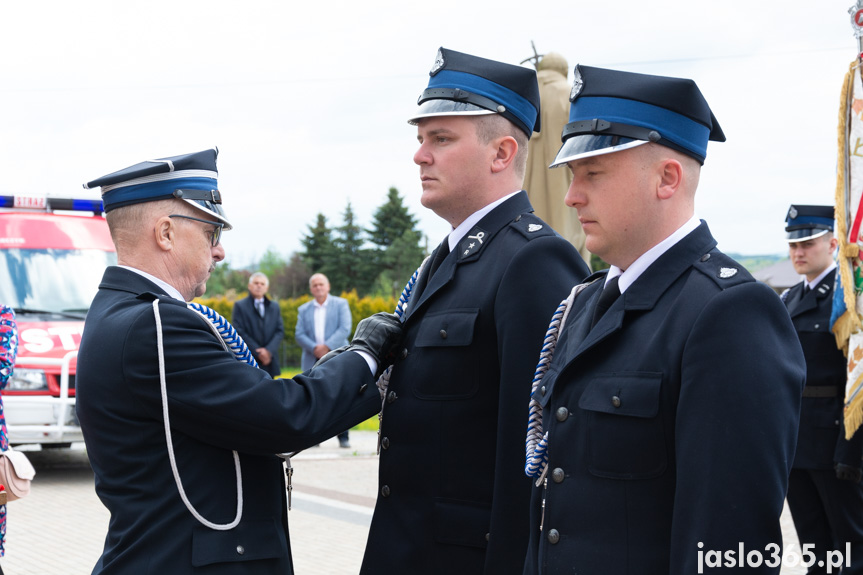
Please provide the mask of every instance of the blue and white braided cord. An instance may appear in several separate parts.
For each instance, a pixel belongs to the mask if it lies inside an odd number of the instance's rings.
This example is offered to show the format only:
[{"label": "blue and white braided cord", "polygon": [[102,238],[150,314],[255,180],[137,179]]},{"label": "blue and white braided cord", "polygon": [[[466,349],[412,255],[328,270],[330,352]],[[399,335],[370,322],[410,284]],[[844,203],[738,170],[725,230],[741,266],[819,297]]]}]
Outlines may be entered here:
[{"label": "blue and white braided cord", "polygon": [[187,303],[187,307],[201,314],[212,323],[228,347],[237,359],[255,367],[259,367],[246,344],[230,323],[213,309],[199,303],[193,302]]},{"label": "blue and white braided cord", "polygon": [[529,404],[529,417],[526,440],[526,462],[524,471],[527,476],[536,478],[538,486],[544,477],[548,464],[548,432],[544,432],[542,419],[543,409],[537,396],[537,390],[540,389],[540,384],[551,363],[558,339],[571,309],[575,298],[589,283],[583,283],[575,286],[567,298],[560,303],[552,318],[545,337],[532,384],[531,397]]},{"label": "blue and white braided cord", "polygon": [[543,342],[539,361],[536,368],[532,384],[529,406],[529,417],[526,441],[526,457],[525,472],[527,476],[540,478],[547,466],[548,462],[547,446],[548,442],[548,432],[543,433],[542,416],[543,409],[537,398],[537,391],[543,378],[549,367],[556,345],[563,316],[567,309],[567,300],[563,300],[559,305],[553,316]]},{"label": "blue and white braided cord", "polygon": [[[394,313],[403,321],[409,302],[411,298],[413,289],[418,278],[426,264],[431,256],[427,256],[412,275],[401,293]],[[383,400],[386,394],[393,366],[391,364],[382,374],[377,381],[376,384]]]}]

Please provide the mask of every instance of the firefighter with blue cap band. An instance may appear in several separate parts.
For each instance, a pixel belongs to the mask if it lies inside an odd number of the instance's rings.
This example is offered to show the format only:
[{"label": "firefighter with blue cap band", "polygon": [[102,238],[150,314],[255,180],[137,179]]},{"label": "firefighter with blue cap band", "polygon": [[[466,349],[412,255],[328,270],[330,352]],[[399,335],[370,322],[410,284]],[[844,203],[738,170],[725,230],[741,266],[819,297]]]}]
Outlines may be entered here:
[{"label": "firefighter with blue cap band", "polygon": [[188,300],[203,294],[211,271],[226,255],[220,240],[222,230],[232,227],[223,211],[216,170],[217,149],[210,150],[142,162],[89,182],[85,188],[101,187],[106,217],[117,252],[117,265],[107,268],[87,316],[77,361],[76,408],[96,481],[96,492],[111,514],[104,549],[92,573],[252,574],[293,573],[286,517],[290,502],[280,454],[304,449],[372,416],[380,410],[381,398],[373,377],[391,361],[402,331],[394,314],[379,314],[360,322],[351,345],[326,363],[288,380],[274,379],[255,364],[245,344],[226,320],[210,309]]},{"label": "firefighter with blue cap band", "polygon": [[[695,217],[695,194],[709,142],[726,139],[702,93],[692,80],[576,66],[571,94],[570,121],[562,131],[562,146],[552,166],[565,166],[574,176],[564,202],[577,210],[586,235],[586,247],[611,265],[572,290],[553,319],[532,386],[524,472],[534,480],[529,545],[523,573],[530,575],[572,572],[611,575],[654,573],[678,575],[706,572],[745,550],[782,550],[780,520],[795,443],[805,366],[789,317],[776,294],[719,249],[705,222]],[[760,563],[760,572],[779,573],[779,560],[773,568]]]},{"label": "firefighter with blue cap band", "polygon": [[428,83],[409,122],[416,125],[418,148],[413,158],[419,169],[423,205],[448,222],[452,229],[422,267],[412,287],[404,315],[405,351],[392,368],[382,414],[378,496],[360,574],[517,574],[521,569],[528,537],[529,479],[519,472],[522,466],[523,407],[528,398],[527,382],[535,366],[547,320],[560,301],[560,294],[588,275],[587,266],[573,247],[534,214],[523,185],[529,137],[539,128],[539,91],[534,70],[440,47],[430,71]]},{"label": "firefighter with blue cap band", "polygon": [[788,209],[785,228],[791,264],[804,279],[782,294],[806,359],[807,379],[803,393],[797,446],[789,479],[787,500],[801,546],[807,545],[816,562],[809,573],[827,573],[826,568],[818,568],[817,561],[829,565],[828,553],[841,553],[844,557],[842,573],[863,573],[863,434],[857,433],[848,441],[845,436],[843,407],[847,374],[847,362],[830,328],[837,270],[833,255],[839,243],[834,236],[834,207],[830,205],[809,205],[793,204]]}]

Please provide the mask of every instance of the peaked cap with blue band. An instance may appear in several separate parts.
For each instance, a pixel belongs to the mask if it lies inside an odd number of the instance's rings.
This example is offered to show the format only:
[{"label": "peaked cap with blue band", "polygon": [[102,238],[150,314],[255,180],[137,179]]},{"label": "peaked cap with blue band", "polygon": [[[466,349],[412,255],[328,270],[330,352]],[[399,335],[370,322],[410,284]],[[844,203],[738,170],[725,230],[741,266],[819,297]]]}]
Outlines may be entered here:
[{"label": "peaked cap with blue band", "polygon": [[834,230],[834,207],[827,205],[791,205],[786,216],[786,224],[787,240],[790,244],[816,238]]},{"label": "peaked cap with blue band", "polygon": [[725,135],[696,84],[689,79],[650,75],[577,65],[574,72],[569,123],[563,128],[562,139],[563,144],[551,167],[559,166],[576,159],[615,152],[648,142],[655,142],[676,150],[704,164],[708,141],[725,141]]},{"label": "peaked cap with blue band", "polygon": [[218,174],[216,164],[219,149],[213,148],[204,151],[145,161],[104,176],[83,185],[86,190],[100,186],[105,213],[120,207],[146,202],[176,198],[185,201],[194,207],[205,212],[223,224],[223,229],[227,231],[232,228],[223,211],[217,181]]},{"label": "peaked cap with blue band", "polygon": [[408,120],[411,124],[424,117],[456,115],[481,115],[499,113],[513,123],[530,137],[534,131],[540,132],[540,100],[536,72],[532,69],[478,57],[441,47],[438,51],[427,88],[418,99],[419,110]]}]

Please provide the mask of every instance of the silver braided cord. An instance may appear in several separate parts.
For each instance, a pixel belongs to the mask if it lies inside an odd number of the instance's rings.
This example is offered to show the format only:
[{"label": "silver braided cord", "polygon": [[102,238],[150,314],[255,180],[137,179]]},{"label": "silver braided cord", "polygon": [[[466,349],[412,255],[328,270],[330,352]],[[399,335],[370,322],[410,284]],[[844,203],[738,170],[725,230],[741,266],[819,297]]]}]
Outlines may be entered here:
[{"label": "silver braided cord", "polygon": [[540,485],[546,474],[548,463],[548,432],[543,430],[543,409],[538,399],[537,392],[552,360],[559,336],[564,326],[575,297],[589,284],[579,284],[573,288],[568,297],[560,303],[552,318],[544,340],[532,384],[529,406],[529,416],[526,439],[526,461],[524,471],[527,476],[537,478],[536,485]]},{"label": "silver braided cord", "polygon": [[[181,499],[188,510],[201,524],[211,529],[223,531],[232,529],[240,523],[243,511],[242,475],[240,461],[237,451],[232,451],[235,469],[237,497],[237,508],[234,520],[226,524],[213,523],[202,516],[195,508],[189,500],[184,489],[179,473],[173,447],[172,434],[170,425],[168,399],[165,371],[164,349],[161,320],[159,309],[159,299],[153,299],[153,307],[157,331],[157,349],[160,377],[160,388],[162,404],[162,410],[166,441],[170,464],[176,485]],[[215,323],[208,321],[206,322],[217,335],[222,335]],[[223,343],[225,349],[229,350],[228,343]],[[200,310],[195,309],[199,314],[204,315]],[[213,313],[227,323],[220,315]],[[188,304],[190,308],[198,304]],[[244,347],[242,339],[237,336]],[[206,306],[201,306],[207,310]]]},{"label": "silver braided cord", "polygon": [[189,302],[186,307],[199,313],[211,323],[216,329],[219,335],[238,360],[249,364],[255,367],[259,367],[246,344],[230,323],[222,316],[212,309],[199,303]]}]

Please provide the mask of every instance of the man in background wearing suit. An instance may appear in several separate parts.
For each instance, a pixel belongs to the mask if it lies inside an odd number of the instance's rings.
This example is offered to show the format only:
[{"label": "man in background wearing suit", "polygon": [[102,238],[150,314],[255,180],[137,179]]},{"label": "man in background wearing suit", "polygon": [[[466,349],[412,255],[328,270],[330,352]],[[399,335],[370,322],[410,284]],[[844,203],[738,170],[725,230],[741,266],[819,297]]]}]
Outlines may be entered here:
[{"label": "man in background wearing suit", "polygon": [[261,272],[256,272],[250,276],[248,287],[249,294],[247,298],[235,302],[233,309],[232,324],[247,344],[261,368],[268,372],[274,378],[280,375],[280,367],[278,357],[279,347],[284,337],[284,327],[279,304],[266,297],[269,285],[268,278]]},{"label": "man in background wearing suit", "polygon": [[863,452],[863,436],[859,432],[850,440],[845,439],[843,408],[846,377],[846,360],[829,328],[837,266],[833,258],[838,243],[833,234],[834,206],[791,205],[786,218],[790,258],[796,272],[806,279],[782,294],[801,344],[806,361],[807,378],[802,401],[797,447],[789,480],[787,499],[801,545],[809,545],[816,561],[809,573],[827,573],[818,563],[827,564],[827,552],[837,550],[846,554],[846,544],[850,543],[850,567],[843,568],[842,573],[863,573],[863,488],[860,483]]},{"label": "man in background wearing suit", "polygon": [[[295,338],[302,351],[301,367],[305,371],[312,368],[315,362],[330,351],[347,345],[347,339],[351,332],[352,320],[350,309],[346,299],[330,295],[330,282],[324,274],[316,273],[309,279],[310,291],[314,299],[298,307],[298,317],[295,332]],[[346,448],[350,447],[348,430],[338,434],[340,447]]]}]

